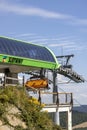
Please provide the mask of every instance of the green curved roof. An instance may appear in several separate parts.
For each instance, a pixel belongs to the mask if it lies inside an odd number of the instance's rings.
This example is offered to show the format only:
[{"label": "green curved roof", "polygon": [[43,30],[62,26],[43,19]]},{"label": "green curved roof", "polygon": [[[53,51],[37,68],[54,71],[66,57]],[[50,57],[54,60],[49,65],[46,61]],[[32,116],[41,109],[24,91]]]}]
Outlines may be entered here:
[{"label": "green curved roof", "polygon": [[42,46],[30,43],[27,42],[14,39],[0,36],[0,63],[7,64],[19,65],[26,66],[37,67],[42,68],[55,69],[59,67],[60,66],[55,56],[51,50],[44,46]]}]

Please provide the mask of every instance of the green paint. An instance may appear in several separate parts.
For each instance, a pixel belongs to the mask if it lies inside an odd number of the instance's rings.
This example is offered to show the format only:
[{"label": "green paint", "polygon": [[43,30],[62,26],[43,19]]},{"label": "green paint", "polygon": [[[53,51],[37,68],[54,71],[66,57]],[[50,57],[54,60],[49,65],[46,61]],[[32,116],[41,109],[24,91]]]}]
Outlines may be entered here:
[{"label": "green paint", "polygon": [[[52,62],[48,62],[40,60],[36,60],[27,58],[25,58],[14,56],[2,54],[0,54],[0,63],[7,64],[11,64],[15,65],[13,64],[18,65],[27,66],[34,67],[45,68],[50,69],[54,69],[58,68],[57,64]],[[6,61],[3,61],[3,57],[8,57],[4,60]]]}]

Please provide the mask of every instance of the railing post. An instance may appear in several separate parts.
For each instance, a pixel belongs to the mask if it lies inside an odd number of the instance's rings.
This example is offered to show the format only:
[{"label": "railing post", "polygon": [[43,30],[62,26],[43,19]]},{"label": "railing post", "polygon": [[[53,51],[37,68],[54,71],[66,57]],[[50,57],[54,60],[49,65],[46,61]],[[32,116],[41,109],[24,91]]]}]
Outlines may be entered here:
[{"label": "railing post", "polygon": [[41,105],[41,93],[39,89],[39,95],[38,100],[40,103]]},{"label": "railing post", "polygon": [[23,79],[22,84],[23,82],[23,88],[24,86],[25,78],[23,74]]},{"label": "railing post", "polygon": [[23,85],[23,89],[25,92],[25,78],[23,74],[22,85]]},{"label": "railing post", "polygon": [[65,103],[67,103],[67,92],[65,95]]},{"label": "railing post", "polygon": [[4,76],[4,81],[3,86],[6,87],[6,76]]},{"label": "railing post", "polygon": [[70,103],[73,107],[73,94],[71,92],[71,101]]},{"label": "railing post", "polygon": [[57,100],[56,103],[58,107],[59,105],[59,93],[57,91]]},{"label": "railing post", "polygon": [[53,103],[57,103],[58,105],[56,111],[55,113],[54,111],[53,119],[55,123],[55,124],[59,125],[60,123],[59,114],[58,107],[59,109],[59,104],[58,91],[58,82],[57,73],[55,69],[53,72],[53,93],[57,93],[55,94],[53,94]]}]

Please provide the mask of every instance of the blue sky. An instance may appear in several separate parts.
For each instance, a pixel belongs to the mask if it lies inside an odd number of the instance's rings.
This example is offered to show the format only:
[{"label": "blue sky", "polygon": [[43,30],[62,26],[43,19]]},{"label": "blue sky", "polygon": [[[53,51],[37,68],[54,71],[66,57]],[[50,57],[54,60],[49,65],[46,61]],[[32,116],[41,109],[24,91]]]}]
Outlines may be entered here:
[{"label": "blue sky", "polygon": [[[74,66],[73,69],[80,74],[84,76],[85,79],[87,79],[87,59],[86,61],[87,53],[87,0],[71,0],[73,1],[67,0],[39,0],[0,0],[0,35],[14,38],[30,42],[37,44],[46,46],[50,48],[54,53],[56,55],[69,54],[73,54],[75,55],[71,62]],[[87,98],[87,82],[80,84],[75,84],[62,88],[65,90],[74,92],[75,98],[76,98],[83,104],[87,104],[86,98]]]}]

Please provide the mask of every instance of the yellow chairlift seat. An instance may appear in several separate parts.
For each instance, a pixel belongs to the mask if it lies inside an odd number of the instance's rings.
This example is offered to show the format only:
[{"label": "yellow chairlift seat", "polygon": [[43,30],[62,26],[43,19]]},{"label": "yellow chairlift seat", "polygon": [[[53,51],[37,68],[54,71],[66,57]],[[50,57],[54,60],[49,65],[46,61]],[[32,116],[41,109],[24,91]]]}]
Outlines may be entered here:
[{"label": "yellow chairlift seat", "polygon": [[42,79],[35,79],[29,80],[25,83],[25,87],[29,88],[33,88],[37,89],[42,88],[47,88],[48,86],[48,79],[44,78]]}]

